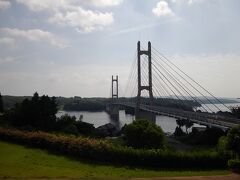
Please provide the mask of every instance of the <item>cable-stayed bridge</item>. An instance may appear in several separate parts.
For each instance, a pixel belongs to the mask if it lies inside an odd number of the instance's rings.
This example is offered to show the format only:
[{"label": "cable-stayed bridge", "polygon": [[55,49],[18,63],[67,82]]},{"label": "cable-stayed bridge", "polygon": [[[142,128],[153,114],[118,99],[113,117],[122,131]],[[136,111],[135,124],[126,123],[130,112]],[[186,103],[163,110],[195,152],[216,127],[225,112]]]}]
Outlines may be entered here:
[{"label": "cable-stayed bridge", "polygon": [[118,75],[115,79],[112,75],[111,96],[112,102],[108,104],[106,108],[110,115],[115,116],[119,116],[119,108],[123,107],[134,110],[136,118],[146,118],[155,122],[155,115],[163,115],[180,119],[186,119],[193,122],[204,125],[227,129],[231,128],[240,124],[240,120],[226,113],[221,113],[223,108],[230,110],[222,101],[217,98],[205,88],[188,75],[165,56],[161,53],[148,42],[148,46],[143,50],[139,41],[137,44],[137,49],[131,69],[127,84],[123,97],[119,98],[119,90]]}]

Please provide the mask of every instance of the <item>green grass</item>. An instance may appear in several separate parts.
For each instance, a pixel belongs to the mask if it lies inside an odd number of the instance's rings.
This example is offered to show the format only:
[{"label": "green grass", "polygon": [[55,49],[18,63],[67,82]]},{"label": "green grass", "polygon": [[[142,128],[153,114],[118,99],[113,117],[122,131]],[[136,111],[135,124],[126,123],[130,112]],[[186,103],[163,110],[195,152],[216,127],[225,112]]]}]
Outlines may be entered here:
[{"label": "green grass", "polygon": [[0,141],[0,178],[119,178],[142,177],[151,177],[174,176],[189,176],[216,175],[226,175],[230,173],[229,171],[225,170],[199,171],[185,171],[155,170],[144,169],[112,166],[108,165],[94,163],[71,159],[67,157],[58,155],[51,154],[43,150],[30,148],[19,145],[9,143]]}]

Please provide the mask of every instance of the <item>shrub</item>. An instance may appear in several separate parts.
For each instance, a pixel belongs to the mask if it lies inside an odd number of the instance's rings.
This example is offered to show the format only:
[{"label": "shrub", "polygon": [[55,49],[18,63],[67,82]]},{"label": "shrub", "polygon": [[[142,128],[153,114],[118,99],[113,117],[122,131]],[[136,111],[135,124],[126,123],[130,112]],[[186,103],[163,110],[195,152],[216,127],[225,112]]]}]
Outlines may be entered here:
[{"label": "shrub", "polygon": [[240,160],[238,159],[231,159],[229,160],[228,161],[228,167],[235,172],[238,172],[239,174],[240,170]]},{"label": "shrub", "polygon": [[240,118],[240,107],[239,106],[237,107],[232,107],[231,110],[232,114],[238,118]]},{"label": "shrub", "polygon": [[226,136],[223,136],[219,139],[217,147],[217,151],[222,155],[226,157],[230,158],[232,155],[231,151],[227,150],[227,140]]},{"label": "shrub", "polygon": [[240,124],[239,126],[232,128],[228,133],[226,139],[227,142],[226,147],[227,149],[232,151],[234,154],[234,155],[238,157],[239,155],[240,157]]},{"label": "shrub", "polygon": [[61,131],[67,127],[70,126],[76,122],[76,117],[74,116],[70,116],[67,114],[62,115],[61,117],[57,118],[57,121],[55,126],[56,130]]},{"label": "shrub", "polygon": [[186,152],[175,152],[159,149],[153,149],[149,150],[141,149],[134,149],[130,147],[115,146],[104,140],[98,139],[69,136],[58,135],[42,132],[40,131],[30,132],[13,129],[1,128],[0,126],[0,139],[11,141],[35,147],[47,149],[47,150],[59,152],[66,155],[70,155],[76,158],[86,158],[90,160],[115,163],[119,164],[149,167],[160,168],[201,168],[201,169],[208,168],[225,168],[227,164],[227,160],[225,158],[214,151]]},{"label": "shrub", "polygon": [[92,124],[80,121],[76,121],[76,117],[74,116],[69,116],[67,113],[59,118],[57,118],[56,127],[56,131],[64,132],[64,133],[77,135],[81,134],[86,135],[94,135],[95,128]]},{"label": "shrub", "polygon": [[125,138],[127,143],[127,145],[131,146],[135,148],[145,148],[149,149],[154,148],[164,148],[166,143],[165,141],[164,134],[161,128],[161,127],[158,126],[146,120],[136,120],[131,124],[127,125],[124,129]]},{"label": "shrub", "polygon": [[215,128],[208,128],[204,131],[198,131],[193,129],[193,130],[190,134],[180,139],[185,143],[186,143],[194,145],[204,145],[213,146],[217,145],[220,138],[221,137],[226,134],[221,129]]},{"label": "shrub", "polygon": [[187,134],[183,132],[182,128],[177,126],[175,129],[174,136],[178,136],[177,137],[186,135]]},{"label": "shrub", "polygon": [[93,124],[88,123],[81,121],[77,121],[76,120],[75,125],[77,128],[79,132],[80,133],[84,135],[95,135],[95,128]]}]

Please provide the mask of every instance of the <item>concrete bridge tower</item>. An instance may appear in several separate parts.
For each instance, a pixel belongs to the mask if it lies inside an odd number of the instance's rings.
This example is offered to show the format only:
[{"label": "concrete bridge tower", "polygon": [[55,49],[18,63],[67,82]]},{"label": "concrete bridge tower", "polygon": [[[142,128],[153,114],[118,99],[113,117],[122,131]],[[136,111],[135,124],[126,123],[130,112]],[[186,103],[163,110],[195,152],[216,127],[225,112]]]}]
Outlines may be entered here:
[{"label": "concrete bridge tower", "polygon": [[[146,90],[149,92],[149,101],[150,105],[153,105],[153,100],[152,81],[152,65],[151,46],[151,42],[148,42],[148,50],[141,50],[140,40],[139,42],[138,40],[137,47],[137,54],[138,60],[137,58],[138,74],[138,91],[137,98],[136,107],[135,111],[136,119],[148,119],[154,122],[155,122],[155,114],[147,112],[144,112],[140,110],[141,98],[141,91]],[[141,56],[144,55],[148,56],[148,85],[143,86],[141,82],[141,61],[145,60],[146,59],[141,59]]]},{"label": "concrete bridge tower", "polygon": [[[111,87],[112,93],[112,101],[114,101],[114,99],[118,99],[118,77],[117,75],[115,79],[112,75],[112,87],[111,85],[112,89]],[[115,89],[116,92],[114,92],[114,82],[116,85],[116,89],[115,87],[116,91]]]},{"label": "concrete bridge tower", "polygon": [[113,103],[117,103],[118,97],[118,77],[117,75],[114,79],[114,76],[112,76],[111,87],[111,99],[112,97],[111,101],[112,101],[110,106],[107,106],[107,111],[110,116],[112,120],[118,121],[119,119],[119,105]]}]

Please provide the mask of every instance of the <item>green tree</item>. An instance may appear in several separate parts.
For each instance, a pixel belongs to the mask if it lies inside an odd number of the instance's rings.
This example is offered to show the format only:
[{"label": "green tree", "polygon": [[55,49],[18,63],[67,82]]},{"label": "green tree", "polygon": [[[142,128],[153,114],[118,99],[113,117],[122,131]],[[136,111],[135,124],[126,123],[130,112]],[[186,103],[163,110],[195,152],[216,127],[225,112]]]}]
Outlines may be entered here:
[{"label": "green tree", "polygon": [[219,152],[223,153],[224,154],[231,154],[232,158],[238,158],[239,160],[240,152],[240,125],[238,126],[233,128],[228,132],[226,136],[223,136],[219,139],[218,144],[218,148]]},{"label": "green tree", "polygon": [[2,96],[0,92],[0,113],[2,113],[4,111],[3,102]]},{"label": "green tree", "polygon": [[131,146],[135,148],[145,148],[149,149],[158,148],[164,148],[166,144],[166,143],[163,131],[162,131],[161,127],[158,126],[146,120],[137,120],[132,123],[128,125],[125,126],[124,131],[126,141],[127,145]]},{"label": "green tree", "polygon": [[236,157],[239,158],[240,154],[240,124],[239,126],[232,128],[228,133],[226,139],[227,143],[226,145],[227,149],[231,150]]},{"label": "green tree", "polygon": [[232,107],[231,110],[232,114],[238,118],[240,118],[240,107],[239,106],[237,107]]},{"label": "green tree", "polygon": [[55,126],[56,120],[57,107],[56,100],[54,97],[50,98],[46,96],[39,97],[38,93],[35,93],[32,98],[31,100],[27,99],[23,100],[23,102],[19,104],[16,104],[14,108],[7,112],[6,119],[16,126],[31,126],[37,129],[44,130],[53,130]]},{"label": "green tree", "polygon": [[180,130],[184,125],[186,129],[186,134],[188,134],[188,129],[192,127],[193,125],[193,124],[190,120],[186,119],[177,119],[176,122],[178,126],[179,127],[175,129],[179,132],[180,132]]},{"label": "green tree", "polygon": [[188,135],[188,129],[192,127],[193,126],[193,122],[189,120],[186,120],[185,126],[186,128],[186,132]]}]

